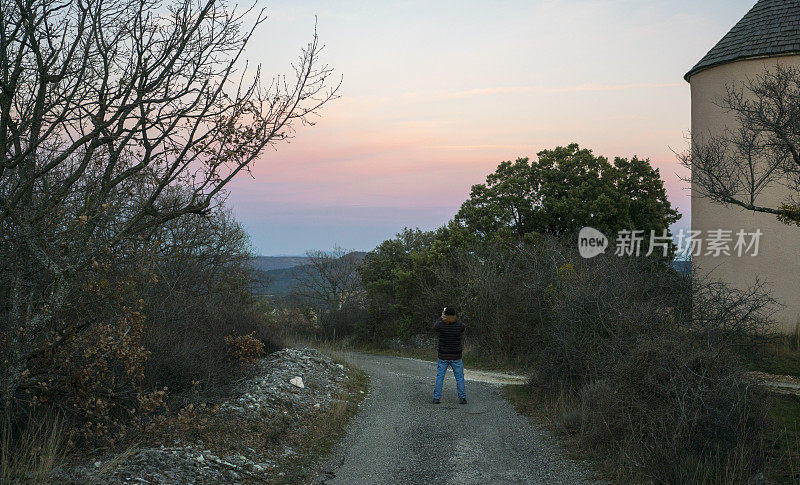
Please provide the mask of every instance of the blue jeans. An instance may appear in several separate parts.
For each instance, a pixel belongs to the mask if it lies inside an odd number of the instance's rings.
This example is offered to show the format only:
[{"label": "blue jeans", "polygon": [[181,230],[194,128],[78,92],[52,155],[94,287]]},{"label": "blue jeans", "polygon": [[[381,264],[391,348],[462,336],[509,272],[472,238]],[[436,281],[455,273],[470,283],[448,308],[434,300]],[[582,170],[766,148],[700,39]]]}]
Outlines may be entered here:
[{"label": "blue jeans", "polygon": [[461,398],[466,399],[465,385],[463,363],[461,359],[457,360],[446,360],[438,359],[437,366],[437,373],[434,392],[434,399],[440,399],[441,397],[444,379],[448,366],[452,367],[453,373],[455,377],[458,396]]}]

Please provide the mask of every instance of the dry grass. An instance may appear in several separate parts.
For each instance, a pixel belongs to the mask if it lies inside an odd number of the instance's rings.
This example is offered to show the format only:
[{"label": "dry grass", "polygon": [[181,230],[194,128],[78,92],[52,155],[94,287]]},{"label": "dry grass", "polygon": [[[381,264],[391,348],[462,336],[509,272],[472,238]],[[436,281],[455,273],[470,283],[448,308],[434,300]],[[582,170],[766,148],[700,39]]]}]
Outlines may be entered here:
[{"label": "dry grass", "polygon": [[108,478],[113,476],[115,470],[129,458],[135,454],[138,449],[138,444],[131,444],[126,448],[112,456],[111,459],[105,461],[92,478],[91,485],[99,485],[108,483]]},{"label": "dry grass", "polygon": [[65,428],[58,418],[50,416],[37,420],[31,419],[20,433],[11,422],[10,417],[6,414],[1,425],[0,434],[0,483],[42,483],[47,481],[52,471],[62,460],[65,442]]},{"label": "dry grass", "polygon": [[754,352],[749,352],[743,356],[750,370],[759,371],[779,375],[787,375],[800,377],[800,323],[791,334],[776,336],[757,346]]},{"label": "dry grass", "polygon": [[606,466],[601,459],[602,455],[593,450],[587,450],[581,447],[580,441],[576,435],[574,425],[580,417],[580,402],[571,394],[562,390],[546,392],[542,392],[529,385],[505,385],[502,392],[518,413],[531,419],[534,423],[543,425],[558,437],[566,453],[571,459],[587,461],[599,476],[608,479],[616,474],[615,470]]},{"label": "dry grass", "polygon": [[157,420],[145,430],[141,437],[149,446],[172,445],[178,440],[183,443],[203,443],[203,447],[219,455],[255,453],[266,456],[272,456],[280,450],[279,444],[289,432],[293,423],[289,416],[278,413],[274,416],[264,411],[259,413],[247,414],[221,412],[218,406],[190,406],[183,408],[177,415],[164,416]]},{"label": "dry grass", "polygon": [[768,405],[771,425],[767,438],[769,448],[767,476],[777,483],[800,483],[800,397],[796,396],[775,395],[770,397]]},{"label": "dry grass", "polygon": [[[580,400],[569,392],[543,392],[530,386],[520,385],[506,385],[503,393],[519,413],[528,417],[538,424],[543,424],[558,437],[568,456],[574,459],[584,460],[590,464],[599,480],[614,483],[690,483],[715,484],[746,483],[751,476],[743,477],[741,472],[749,466],[741,461],[747,456],[744,449],[724,457],[716,456],[704,462],[686,463],[688,477],[679,482],[663,481],[651,475],[633,472],[627,462],[619,460],[599,447],[586,446],[582,438],[583,411]],[[771,431],[767,439],[771,447],[765,474],[770,483],[800,483],[800,400],[796,401],[789,409],[784,402],[780,408],[770,404],[771,414],[783,414],[785,422]]]},{"label": "dry grass", "polygon": [[786,338],[787,345],[789,349],[795,352],[800,352],[800,321],[795,326],[794,331]]}]

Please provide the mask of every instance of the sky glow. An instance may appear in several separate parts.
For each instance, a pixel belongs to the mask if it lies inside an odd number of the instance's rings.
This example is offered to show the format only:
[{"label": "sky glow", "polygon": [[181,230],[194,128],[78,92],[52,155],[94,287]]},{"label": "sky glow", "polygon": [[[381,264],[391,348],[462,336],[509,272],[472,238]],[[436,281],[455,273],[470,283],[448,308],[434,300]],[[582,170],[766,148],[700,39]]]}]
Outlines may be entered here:
[{"label": "sky glow", "polygon": [[290,63],[313,34],[315,15],[325,61],[344,77],[339,99],[324,107],[315,126],[299,128],[292,142],[267,153],[253,168],[253,179],[243,175],[230,186],[229,204],[251,234],[256,251],[266,255],[296,255],[310,249],[330,249],[336,244],[350,249],[369,250],[406,226],[433,229],[450,220],[475,183],[479,183],[503,161],[576,142],[600,155],[649,158],[665,180],[671,202],[684,215],[673,230],[689,227],[689,196],[673,151],[686,150],[690,119],[690,91],[682,76],[752,7],[754,0],[671,1],[637,0],[544,0],[532,1],[453,2],[449,1],[359,2],[277,1],[266,4],[269,17],[246,52],[249,61],[261,64],[265,74],[290,72]]}]

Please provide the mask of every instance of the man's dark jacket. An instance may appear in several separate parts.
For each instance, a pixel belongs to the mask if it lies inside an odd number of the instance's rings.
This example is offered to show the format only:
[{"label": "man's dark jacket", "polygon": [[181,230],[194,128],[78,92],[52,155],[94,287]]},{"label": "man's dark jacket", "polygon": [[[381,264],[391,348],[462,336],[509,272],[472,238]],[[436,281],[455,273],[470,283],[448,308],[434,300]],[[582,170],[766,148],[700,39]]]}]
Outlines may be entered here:
[{"label": "man's dark jacket", "polygon": [[440,317],[434,325],[433,329],[438,335],[438,358],[444,360],[458,360],[462,358],[462,353],[463,349],[462,342],[462,333],[467,326],[453,317],[449,317],[444,320]]}]

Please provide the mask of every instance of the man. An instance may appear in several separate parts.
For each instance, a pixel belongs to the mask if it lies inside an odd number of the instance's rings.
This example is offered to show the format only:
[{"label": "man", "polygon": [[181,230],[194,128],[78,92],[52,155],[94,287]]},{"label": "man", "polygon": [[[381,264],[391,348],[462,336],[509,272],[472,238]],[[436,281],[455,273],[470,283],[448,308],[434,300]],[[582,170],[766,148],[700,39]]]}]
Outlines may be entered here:
[{"label": "man", "polygon": [[462,342],[462,334],[466,325],[457,320],[455,309],[451,307],[445,307],[440,318],[435,323],[433,329],[438,335],[438,355],[437,372],[433,400],[433,404],[439,404],[441,398],[443,383],[448,366],[452,367],[453,373],[456,380],[459,404],[467,404],[463,370],[462,353],[463,349]]}]

